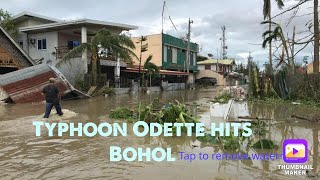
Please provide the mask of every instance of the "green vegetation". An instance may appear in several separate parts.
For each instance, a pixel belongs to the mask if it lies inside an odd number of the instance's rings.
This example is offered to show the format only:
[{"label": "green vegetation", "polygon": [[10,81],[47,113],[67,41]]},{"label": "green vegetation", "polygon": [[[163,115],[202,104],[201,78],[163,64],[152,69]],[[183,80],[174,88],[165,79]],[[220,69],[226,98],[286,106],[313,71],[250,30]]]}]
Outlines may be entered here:
[{"label": "green vegetation", "polygon": [[120,108],[116,108],[114,111],[113,109],[109,115],[110,118],[119,119],[131,119],[135,118],[134,113],[133,111],[128,108],[124,107],[118,107]]},{"label": "green vegetation", "polygon": [[[258,149],[277,149],[278,147],[273,141],[265,139],[261,139],[261,137],[265,137],[268,132],[266,128],[267,128],[267,124],[263,121],[262,121],[258,119],[257,120],[252,122],[252,126],[251,126],[253,133],[251,137],[233,136],[231,132],[231,136],[211,136],[211,134],[207,134],[203,137],[198,137],[197,139],[202,142],[207,143],[215,144],[216,145],[221,146],[222,149],[227,150],[231,150],[239,152],[240,151],[248,151],[250,147]],[[239,134],[243,134],[242,133],[243,130],[239,130]],[[256,142],[254,143],[251,142]]]},{"label": "green vegetation", "polygon": [[147,86],[148,86],[146,82],[146,77],[144,76],[149,76],[150,88],[151,86],[151,76],[159,73],[160,68],[158,66],[151,62],[152,61],[152,57],[154,56],[150,55],[149,56],[143,66],[146,71],[146,72],[143,71],[142,77],[143,89],[144,87],[143,91],[146,92],[147,90]]},{"label": "green vegetation", "polygon": [[259,140],[255,143],[254,143],[252,147],[258,149],[278,149],[278,145],[274,144],[274,142],[270,140],[264,139],[260,139],[262,140]]},{"label": "green vegetation", "polygon": [[[137,121],[139,120],[144,121],[148,123],[158,123],[162,124],[167,123],[197,123],[199,122],[197,117],[192,117],[194,116],[190,115],[185,105],[177,101],[172,102],[165,105],[161,105],[159,99],[154,99],[150,104],[145,107],[141,107],[140,103],[137,111],[133,111],[129,109],[124,107],[113,110],[109,116],[111,118],[124,119],[128,119],[131,121]],[[185,127],[181,129],[186,132],[186,127]],[[175,131],[175,129],[172,130]]]},{"label": "green vegetation", "polygon": [[2,9],[0,9],[0,26],[6,30],[11,36],[16,37],[18,34],[18,30],[16,26],[13,22],[11,18],[11,14],[9,12]]},{"label": "green vegetation", "polygon": [[222,103],[223,104],[228,103],[228,102],[232,97],[232,96],[229,92],[223,91],[220,95],[216,96],[213,101],[214,102]]}]

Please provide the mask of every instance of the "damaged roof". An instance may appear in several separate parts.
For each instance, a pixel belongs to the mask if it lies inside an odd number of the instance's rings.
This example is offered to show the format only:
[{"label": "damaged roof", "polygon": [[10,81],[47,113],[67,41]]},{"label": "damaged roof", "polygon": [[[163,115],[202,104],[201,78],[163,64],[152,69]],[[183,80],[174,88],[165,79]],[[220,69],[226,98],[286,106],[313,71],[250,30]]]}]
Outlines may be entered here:
[{"label": "damaged roof", "polygon": [[[19,70],[9,73],[0,76],[0,89],[5,92],[8,101],[8,98],[15,103],[22,103],[39,102],[44,100],[44,96],[41,94],[44,87],[49,84],[49,78],[56,78],[56,84],[61,92],[64,92],[64,95],[75,97],[87,97],[86,95],[76,90],[56,68],[44,64],[40,65],[37,65]],[[1,100],[5,99],[0,99]]]},{"label": "damaged roof", "polygon": [[19,46],[5,30],[0,26],[0,48],[2,48],[3,49],[13,57],[15,61],[21,69],[22,68],[29,67],[35,65],[35,63],[27,53]]}]

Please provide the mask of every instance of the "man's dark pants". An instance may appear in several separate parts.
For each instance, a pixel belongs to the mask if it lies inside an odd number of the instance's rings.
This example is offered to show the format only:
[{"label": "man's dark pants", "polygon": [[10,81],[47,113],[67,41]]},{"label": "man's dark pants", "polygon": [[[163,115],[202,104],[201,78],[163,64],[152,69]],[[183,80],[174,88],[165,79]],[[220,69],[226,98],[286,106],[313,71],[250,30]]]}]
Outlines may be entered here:
[{"label": "man's dark pants", "polygon": [[61,108],[60,102],[58,103],[50,103],[46,102],[46,111],[44,117],[45,118],[49,118],[49,116],[51,112],[52,107],[54,106],[56,110],[58,115],[61,116],[63,115]]}]

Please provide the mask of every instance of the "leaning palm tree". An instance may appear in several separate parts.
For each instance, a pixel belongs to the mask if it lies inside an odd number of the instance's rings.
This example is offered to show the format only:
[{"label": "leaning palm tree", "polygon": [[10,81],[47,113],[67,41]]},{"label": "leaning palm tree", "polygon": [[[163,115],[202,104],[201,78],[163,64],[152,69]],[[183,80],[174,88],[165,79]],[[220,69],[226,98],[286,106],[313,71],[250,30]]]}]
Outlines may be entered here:
[{"label": "leaning palm tree", "polygon": [[[263,12],[264,20],[268,19],[268,21],[271,21],[272,20],[271,11],[271,0],[262,0],[264,1]],[[272,62],[272,50],[271,41],[269,44],[269,61],[271,69],[273,67]],[[284,5],[283,1],[281,0],[275,0],[279,9],[282,9]],[[270,22],[269,25],[269,31],[271,31],[272,26]]]},{"label": "leaning palm tree", "polygon": [[91,71],[93,79],[91,83],[93,85],[97,85],[97,74],[99,70],[97,67],[100,59],[99,51],[104,49],[108,51],[108,54],[123,60],[131,60],[132,56],[136,56],[132,50],[135,49],[135,46],[131,39],[127,36],[122,34],[121,35],[113,34],[109,31],[105,29],[100,29],[92,39],[90,43],[83,43],[80,45],[69,51],[57,65],[58,66],[65,62],[70,61],[74,57],[79,54],[83,52],[87,51],[91,53]]},{"label": "leaning palm tree", "polygon": [[[264,40],[261,47],[266,48],[268,42],[270,45],[272,42],[273,41],[278,41],[280,40],[282,46],[284,51],[286,54],[288,62],[288,64],[290,68],[290,70],[292,65],[289,58],[289,52],[286,40],[282,29],[280,25],[274,22],[270,21],[265,21],[260,24],[271,24],[275,26],[274,30],[272,31],[268,31],[264,32],[262,36],[263,36]],[[285,63],[283,56],[282,57],[278,65],[282,64],[280,63]]]},{"label": "leaning palm tree", "polygon": [[[154,56],[150,55],[149,56],[144,64],[144,66],[143,67],[146,72],[146,75],[149,75],[150,79],[150,86],[151,84],[151,75],[155,74],[159,72],[159,67],[152,62],[150,61],[152,61],[152,57]],[[144,75],[145,75],[143,71],[143,77],[142,75],[143,80],[142,81],[145,86],[146,86]]]}]

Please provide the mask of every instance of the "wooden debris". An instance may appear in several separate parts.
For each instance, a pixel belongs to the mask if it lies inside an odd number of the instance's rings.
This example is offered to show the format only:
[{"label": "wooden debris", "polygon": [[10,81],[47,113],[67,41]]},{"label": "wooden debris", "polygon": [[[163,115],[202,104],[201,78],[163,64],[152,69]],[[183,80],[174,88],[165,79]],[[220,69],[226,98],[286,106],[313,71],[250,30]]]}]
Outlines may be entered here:
[{"label": "wooden debris", "polygon": [[92,96],[92,95],[97,87],[98,86],[91,86],[88,92],[87,93],[88,96]]}]

